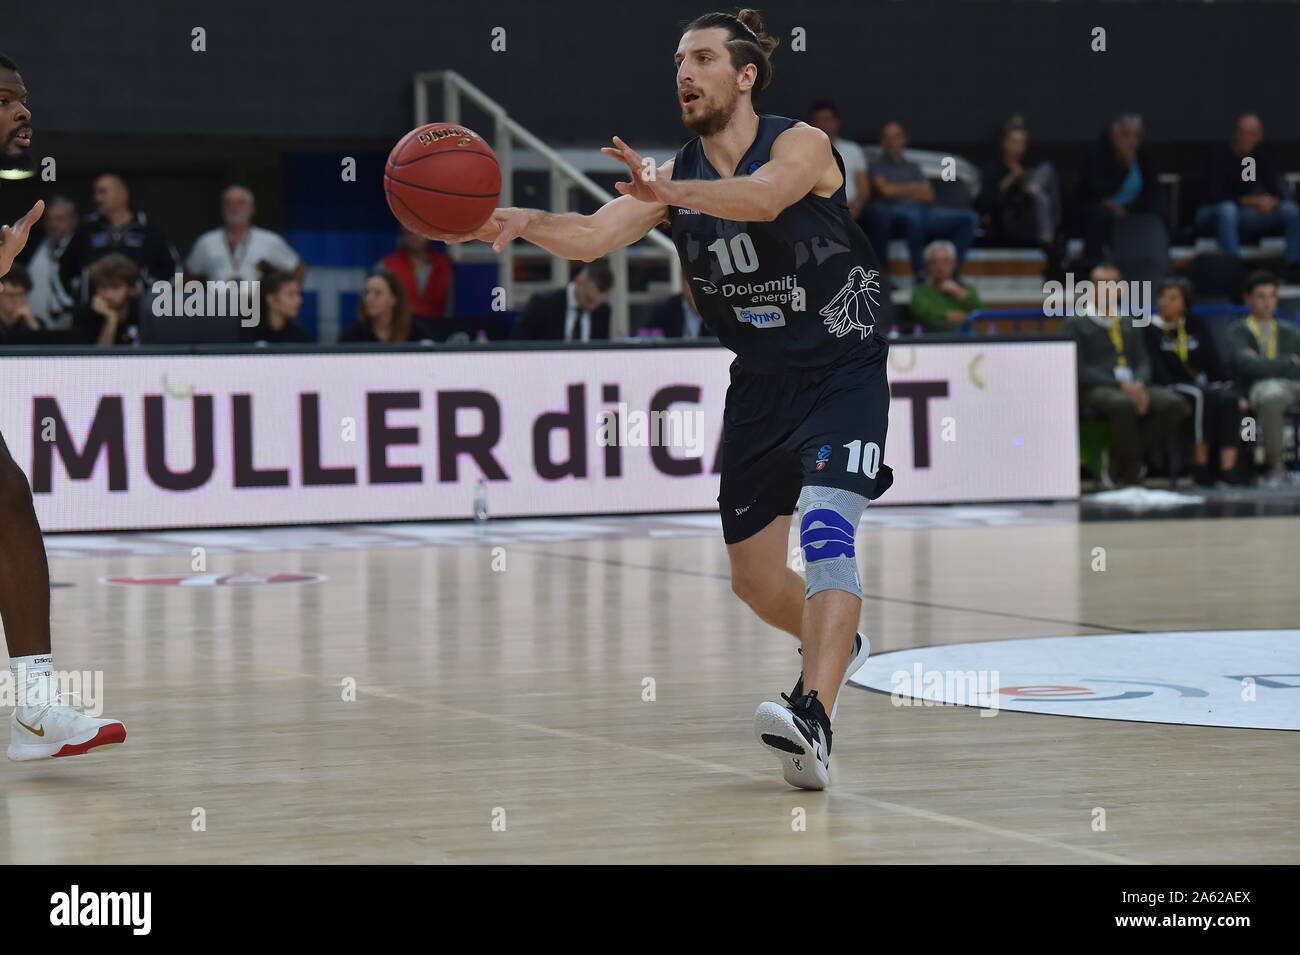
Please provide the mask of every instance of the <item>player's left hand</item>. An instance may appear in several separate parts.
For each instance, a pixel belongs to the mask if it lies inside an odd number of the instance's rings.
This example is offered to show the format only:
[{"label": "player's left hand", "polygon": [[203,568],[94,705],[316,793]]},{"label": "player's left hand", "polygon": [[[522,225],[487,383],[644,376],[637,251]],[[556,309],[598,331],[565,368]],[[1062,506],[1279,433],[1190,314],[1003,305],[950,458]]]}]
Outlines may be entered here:
[{"label": "player's left hand", "polygon": [[31,226],[37,222],[43,213],[45,206],[43,200],[38,200],[31,210],[12,227],[5,225],[0,231],[0,278],[7,274],[14,260],[25,246]]},{"label": "player's left hand", "polygon": [[672,179],[661,179],[658,175],[658,170],[652,158],[643,158],[616,135],[612,147],[602,147],[602,153],[620,160],[628,166],[632,176],[632,182],[616,182],[616,189],[623,195],[629,195],[641,201],[669,205],[674,194]]}]

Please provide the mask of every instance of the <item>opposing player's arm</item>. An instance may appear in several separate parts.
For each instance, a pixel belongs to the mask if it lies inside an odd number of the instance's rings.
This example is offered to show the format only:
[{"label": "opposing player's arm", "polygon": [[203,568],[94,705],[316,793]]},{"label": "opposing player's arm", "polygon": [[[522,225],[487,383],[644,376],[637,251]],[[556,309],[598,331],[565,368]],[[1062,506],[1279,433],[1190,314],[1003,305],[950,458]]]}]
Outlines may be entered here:
[{"label": "opposing player's arm", "polygon": [[667,184],[671,205],[695,209],[705,214],[735,221],[772,221],[786,208],[803,198],[819,184],[831,178],[830,169],[838,176],[829,138],[821,130],[807,126],[794,126],[774,140],[769,160],[751,175],[715,180],[682,180]]},{"label": "opposing player's arm", "polygon": [[[641,239],[667,217],[667,205],[624,194],[608,202],[591,215],[572,213],[556,214],[537,209],[505,208],[496,210],[486,224],[473,235],[446,237],[447,241],[478,239],[492,243],[494,252],[501,252],[510,240],[521,237],[560,257],[590,261]],[[657,177],[671,179],[673,159],[657,169]]]}]

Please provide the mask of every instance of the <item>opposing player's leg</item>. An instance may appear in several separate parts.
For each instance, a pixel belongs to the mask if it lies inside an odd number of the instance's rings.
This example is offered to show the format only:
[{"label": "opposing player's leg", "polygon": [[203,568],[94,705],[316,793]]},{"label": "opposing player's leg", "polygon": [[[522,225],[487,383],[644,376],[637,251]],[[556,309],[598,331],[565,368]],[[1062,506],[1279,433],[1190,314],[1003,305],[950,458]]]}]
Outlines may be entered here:
[{"label": "opposing player's leg", "polygon": [[3,622],[7,646],[11,659],[50,654],[49,597],[50,592],[47,561],[41,533],[34,510],[31,491],[25,475],[13,460],[0,434],[0,618]]},{"label": "opposing player's leg", "polygon": [[27,480],[0,436],[0,619],[3,623],[14,679],[16,705],[11,718],[10,759],[23,760],[78,755],[98,746],[125,741],[125,730],[120,721],[91,718],[62,702],[53,673],[49,618],[49,581],[46,555]]}]

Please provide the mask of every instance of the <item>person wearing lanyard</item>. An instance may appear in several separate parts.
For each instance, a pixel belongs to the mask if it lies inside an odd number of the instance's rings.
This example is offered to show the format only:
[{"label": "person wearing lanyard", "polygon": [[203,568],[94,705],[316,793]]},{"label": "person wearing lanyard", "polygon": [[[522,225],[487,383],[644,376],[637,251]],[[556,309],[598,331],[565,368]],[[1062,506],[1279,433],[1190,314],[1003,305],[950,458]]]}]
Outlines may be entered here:
[{"label": "person wearing lanyard", "polygon": [[[1166,388],[1152,384],[1151,365],[1142,337],[1129,319],[1115,315],[1074,315],[1063,321],[1061,332],[1076,341],[1081,409],[1109,422],[1113,438],[1109,471],[1101,480],[1119,485],[1141,483],[1145,452],[1162,445],[1188,411],[1181,398]],[[1121,273],[1111,264],[1097,265],[1089,277],[1095,283],[1119,282]]]},{"label": "person wearing lanyard", "polygon": [[1246,317],[1233,323],[1225,333],[1229,355],[1240,389],[1248,398],[1250,407],[1254,409],[1267,472],[1262,479],[1266,486],[1277,487],[1287,483],[1287,473],[1284,461],[1284,421],[1286,408],[1300,403],[1300,331],[1293,322],[1279,322],[1274,316],[1278,303],[1277,278],[1268,271],[1256,271],[1246,279],[1244,302],[1252,310]]},{"label": "person wearing lanyard", "polygon": [[1194,479],[1199,486],[1212,485],[1209,463],[1211,444],[1219,449],[1219,478],[1225,484],[1236,484],[1241,420],[1249,405],[1228,380],[1231,376],[1204,321],[1191,313],[1192,286],[1186,279],[1170,276],[1159,285],[1156,300],[1158,314],[1146,328],[1146,345],[1152,361],[1152,374],[1154,382],[1179,394],[1190,406],[1193,417],[1194,443]]}]

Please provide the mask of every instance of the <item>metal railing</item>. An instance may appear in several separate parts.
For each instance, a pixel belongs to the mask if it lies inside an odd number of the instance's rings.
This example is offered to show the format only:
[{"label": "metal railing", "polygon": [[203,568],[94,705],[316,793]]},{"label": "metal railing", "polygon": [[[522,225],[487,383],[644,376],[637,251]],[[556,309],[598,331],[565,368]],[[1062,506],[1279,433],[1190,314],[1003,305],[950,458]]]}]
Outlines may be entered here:
[{"label": "metal railing", "polygon": [[[460,123],[461,96],[469,100],[492,117],[494,125],[492,146],[501,170],[501,192],[498,205],[505,207],[513,204],[513,147],[516,140],[545,158],[550,168],[550,212],[561,213],[570,211],[570,189],[575,186],[602,203],[616,198],[560,156],[539,138],[509,117],[503,107],[455,71],[444,70],[417,74],[414,78],[414,114],[416,128],[429,123],[429,84],[437,82],[442,84],[442,122]],[[625,247],[609,253],[614,280],[610,296],[611,318],[611,337],[629,335],[628,255]],[[514,246],[511,242],[498,257],[498,281],[511,308],[515,307]],[[681,283],[680,264],[674,244],[656,229],[645,237],[668,258],[671,290],[676,293]],[[551,281],[560,287],[568,282],[567,263],[561,256],[552,256]],[[448,248],[453,259],[461,259],[463,246],[453,245]]]}]

